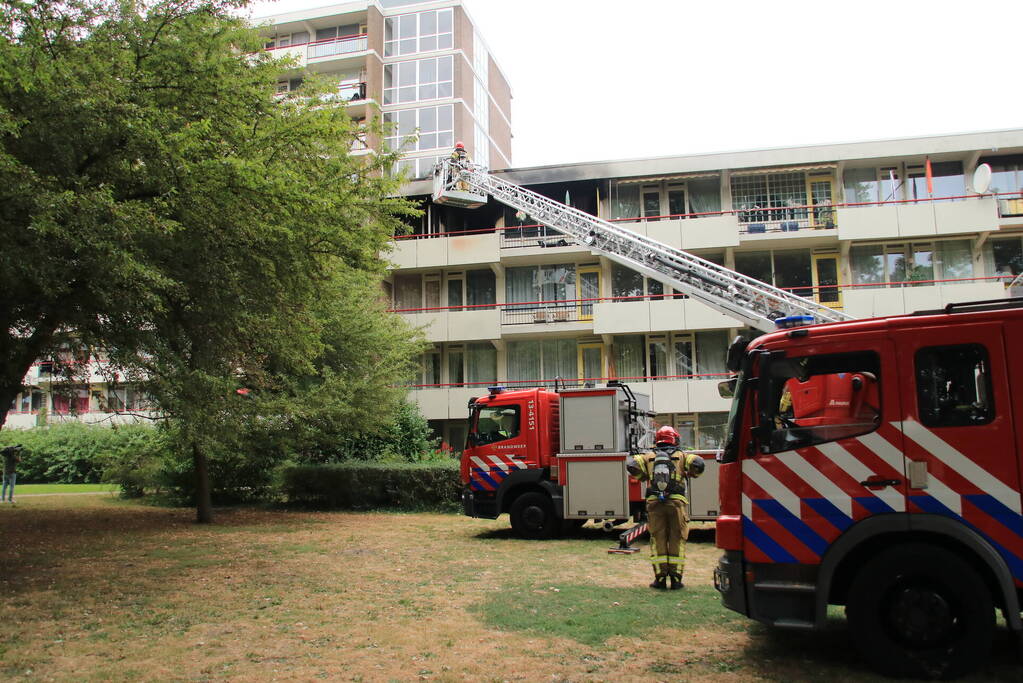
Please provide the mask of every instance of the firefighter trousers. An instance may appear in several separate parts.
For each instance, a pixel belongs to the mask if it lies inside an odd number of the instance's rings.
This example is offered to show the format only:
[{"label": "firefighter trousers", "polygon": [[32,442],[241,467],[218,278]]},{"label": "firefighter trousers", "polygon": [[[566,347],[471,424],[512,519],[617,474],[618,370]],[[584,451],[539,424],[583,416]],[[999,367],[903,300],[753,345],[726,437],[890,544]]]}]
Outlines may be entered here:
[{"label": "firefighter trousers", "polygon": [[655,575],[660,576],[671,574],[681,575],[684,569],[685,557],[685,546],[688,535],[688,520],[685,501],[676,499],[669,499],[663,502],[655,500],[647,502],[648,528],[650,543],[651,561]]}]

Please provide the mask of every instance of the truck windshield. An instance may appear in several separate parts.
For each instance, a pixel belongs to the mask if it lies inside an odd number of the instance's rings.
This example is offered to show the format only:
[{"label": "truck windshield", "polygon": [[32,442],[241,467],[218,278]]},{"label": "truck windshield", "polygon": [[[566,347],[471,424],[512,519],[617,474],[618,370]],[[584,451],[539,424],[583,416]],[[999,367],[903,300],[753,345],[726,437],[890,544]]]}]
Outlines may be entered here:
[{"label": "truck windshield", "polygon": [[483,445],[511,439],[517,437],[520,432],[520,406],[494,406],[484,405],[478,407],[473,426],[472,441],[475,445]]},{"label": "truck windshield", "polygon": [[741,404],[744,399],[746,392],[744,388],[745,372],[740,371],[736,379],[734,393],[730,407],[726,429],[726,437],[721,456],[721,462],[734,462],[737,458],[738,431],[741,425]]}]

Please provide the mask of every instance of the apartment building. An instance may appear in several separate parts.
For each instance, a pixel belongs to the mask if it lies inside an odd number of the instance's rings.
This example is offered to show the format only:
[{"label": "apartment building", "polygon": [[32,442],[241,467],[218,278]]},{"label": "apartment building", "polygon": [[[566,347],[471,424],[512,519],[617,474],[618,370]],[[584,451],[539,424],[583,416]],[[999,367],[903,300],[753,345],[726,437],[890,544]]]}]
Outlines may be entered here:
[{"label": "apartment building", "polygon": [[[1016,289],[1013,281],[1023,270],[1023,129],[972,134],[503,170],[499,176],[632,230],[860,318],[936,308],[951,302],[999,298]],[[687,445],[713,449],[720,441],[729,403],[717,394],[716,383],[725,376],[725,351],[741,323],[614,262],[494,201],[472,210],[430,204],[428,182],[413,182],[405,194],[421,200],[425,213],[409,234],[394,239],[388,288],[394,310],[425,330],[434,347],[422,358],[420,377],[408,396],[456,450],[463,444],[467,401],[495,384],[515,387],[589,384],[619,378],[651,397],[660,423],[675,425]],[[973,186],[975,170],[984,163],[993,171],[989,189],[981,193]]]},{"label": "apartment building", "polygon": [[404,157],[396,170],[405,170],[411,178],[427,177],[438,159],[449,155],[456,141],[462,141],[475,162],[500,170],[511,165],[511,93],[507,82],[460,0],[363,0],[265,17],[257,21],[266,37],[265,48],[275,56],[293,57],[297,66],[281,77],[277,92],[286,93],[299,87],[308,73],[322,74],[334,80],[337,88],[336,101],[344,105],[354,119],[364,120],[379,116],[393,128],[385,140],[367,139],[354,153],[371,153],[385,144],[389,149],[402,149]]}]

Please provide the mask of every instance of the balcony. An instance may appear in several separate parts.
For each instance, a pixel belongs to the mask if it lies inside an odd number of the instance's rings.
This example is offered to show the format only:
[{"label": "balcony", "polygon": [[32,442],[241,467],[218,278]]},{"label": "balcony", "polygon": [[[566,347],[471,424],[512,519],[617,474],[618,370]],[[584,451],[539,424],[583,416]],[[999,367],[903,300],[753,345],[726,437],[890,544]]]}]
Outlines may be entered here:
[{"label": "balcony", "polygon": [[499,385],[512,389],[519,389],[535,387],[576,387],[605,385],[610,379],[617,379],[628,384],[635,393],[651,396],[652,410],[658,413],[722,412],[729,411],[730,400],[721,398],[717,389],[718,382],[729,377],[728,373],[649,378],[645,377],[615,378],[606,377],[580,379],[576,378],[539,380],[501,380],[453,385],[443,384],[410,386],[406,401],[417,403],[424,417],[430,420],[465,419],[466,407],[468,399],[486,395],[488,386]]},{"label": "balcony", "polygon": [[392,311],[401,315],[413,326],[422,327],[428,341],[435,343],[459,341],[476,341],[498,339],[501,335],[502,311],[493,305],[478,305],[447,308],[399,309]]},{"label": "balcony", "polygon": [[449,266],[461,266],[496,263],[500,258],[500,237],[493,229],[475,231],[406,235],[396,236],[392,241],[393,249],[387,256],[395,269],[410,268],[433,268]]},{"label": "balcony", "polygon": [[1015,192],[1011,193],[1002,193],[995,195],[998,206],[998,213],[1000,226],[1005,227],[1018,227],[1023,226],[1023,192]]},{"label": "balcony", "polygon": [[700,302],[689,298],[658,297],[621,297],[601,300],[594,305],[593,324],[593,334],[620,334],[680,330],[729,329],[741,326],[735,319],[714,310]]},{"label": "balcony", "polygon": [[285,46],[278,46],[267,49],[275,58],[290,57],[296,59],[296,68],[303,68],[309,65],[327,62],[339,59],[345,59],[355,56],[362,56],[368,49],[368,34],[354,34],[340,37]]},{"label": "balcony", "polygon": [[711,214],[692,214],[614,219],[615,224],[673,247],[686,250],[735,246],[739,245],[739,225],[733,212],[718,212]]},{"label": "balcony", "polygon": [[838,220],[838,239],[843,240],[888,239],[899,237],[928,237],[985,232],[999,229],[999,201],[993,196],[970,195],[966,196],[934,199],[863,203],[836,205]]}]

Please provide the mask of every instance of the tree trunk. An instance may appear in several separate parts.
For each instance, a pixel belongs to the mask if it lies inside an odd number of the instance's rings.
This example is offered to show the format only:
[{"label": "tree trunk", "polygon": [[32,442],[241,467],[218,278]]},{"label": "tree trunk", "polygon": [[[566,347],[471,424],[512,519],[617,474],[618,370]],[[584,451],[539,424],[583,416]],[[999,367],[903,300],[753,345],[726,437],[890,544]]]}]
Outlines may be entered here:
[{"label": "tree trunk", "polygon": [[204,452],[197,443],[192,443],[193,460],[195,468],[196,484],[197,523],[207,524],[212,522],[212,506],[207,457]]}]

